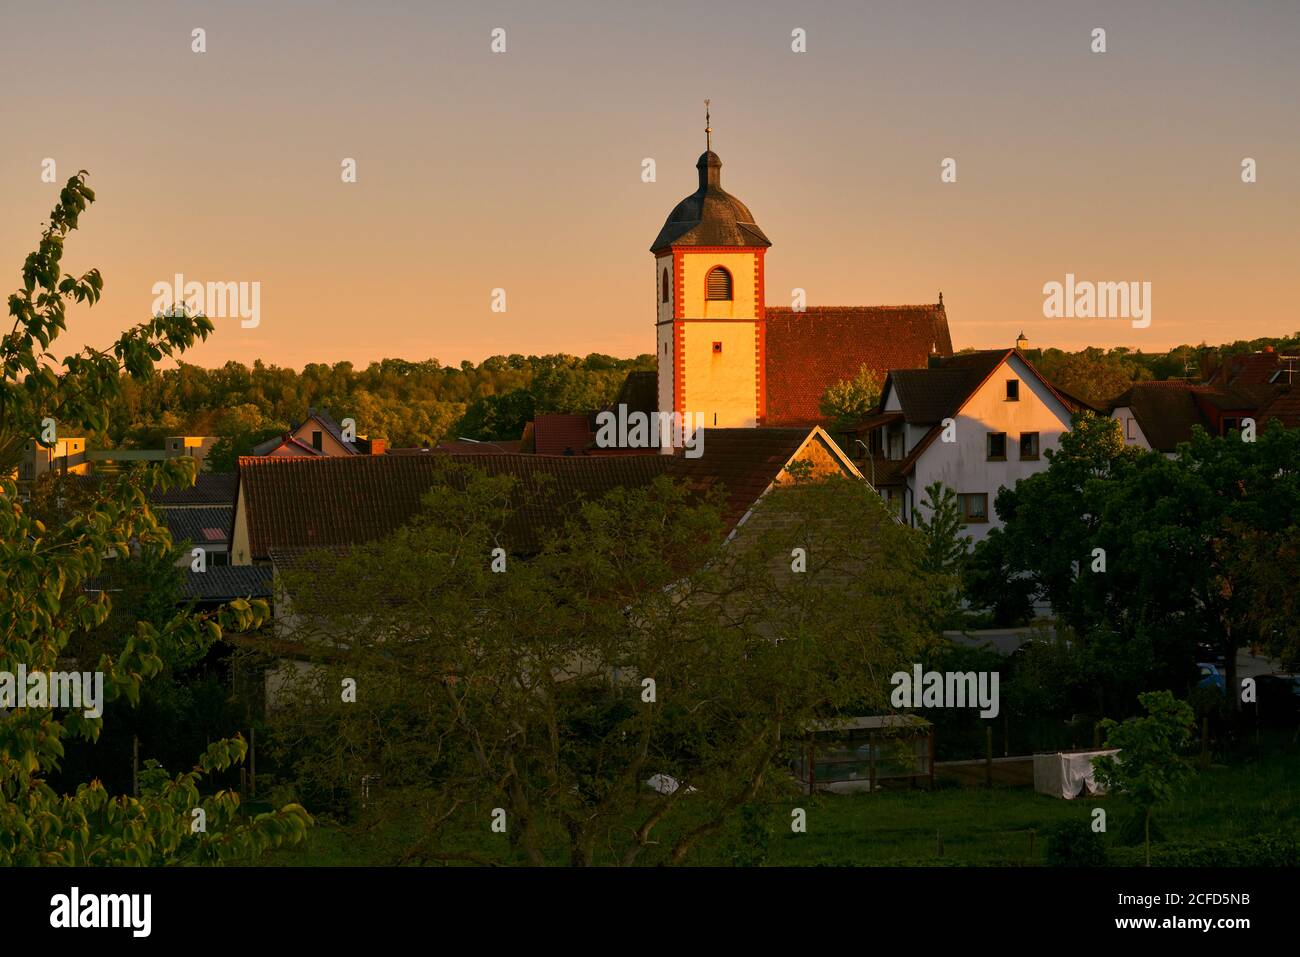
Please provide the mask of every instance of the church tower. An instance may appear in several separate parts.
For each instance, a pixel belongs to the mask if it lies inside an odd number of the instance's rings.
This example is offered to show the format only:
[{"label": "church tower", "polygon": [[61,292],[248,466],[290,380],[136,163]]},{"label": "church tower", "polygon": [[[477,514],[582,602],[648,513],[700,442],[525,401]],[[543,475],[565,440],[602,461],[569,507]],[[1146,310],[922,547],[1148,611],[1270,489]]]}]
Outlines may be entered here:
[{"label": "church tower", "polygon": [[679,413],[692,425],[698,420],[706,427],[754,427],[763,423],[765,414],[765,339],[764,254],[771,244],[744,203],[720,187],[721,158],[711,150],[711,131],[706,114],[706,151],[697,159],[698,189],[675,206],[651,247],[656,263],[658,410]]}]

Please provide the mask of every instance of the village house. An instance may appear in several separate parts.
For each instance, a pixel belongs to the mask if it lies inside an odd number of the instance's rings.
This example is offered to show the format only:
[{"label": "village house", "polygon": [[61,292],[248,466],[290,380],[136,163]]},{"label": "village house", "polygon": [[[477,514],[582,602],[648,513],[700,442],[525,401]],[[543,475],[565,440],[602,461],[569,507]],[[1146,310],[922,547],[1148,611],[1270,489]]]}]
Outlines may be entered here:
[{"label": "village house", "polygon": [[341,426],[324,409],[308,408],[306,418],[294,428],[280,436],[276,436],[254,447],[252,453],[259,456],[284,457],[306,456],[311,457],[362,455],[383,455],[387,444],[383,439],[369,439],[363,435],[348,437]]},{"label": "village house", "polygon": [[852,430],[853,440],[864,448],[863,474],[906,522],[914,525],[914,508],[927,516],[925,488],[938,481],[956,493],[966,531],[974,543],[1000,523],[992,507],[999,489],[1048,467],[1043,452],[1058,447],[1061,435],[1070,429],[1073,415],[1088,406],[1058,389],[1041,376],[1020,349],[974,351],[935,360],[929,368],[892,370],[886,378],[878,412]]},{"label": "village house", "polygon": [[1179,444],[1191,440],[1193,429],[1199,426],[1211,435],[1223,436],[1240,429],[1248,418],[1254,420],[1257,432],[1275,420],[1287,427],[1300,427],[1300,392],[1294,383],[1300,370],[1300,356],[1280,354],[1270,348],[1254,353],[1229,357],[1205,382],[1174,380],[1137,382],[1109,403],[1110,415],[1120,422],[1126,444],[1173,456]]},{"label": "village house", "polygon": [[597,498],[617,487],[639,487],[663,474],[682,481],[690,490],[703,495],[719,484],[725,489],[724,521],[731,530],[740,524],[753,505],[772,487],[788,480],[786,466],[797,461],[811,462],[814,476],[834,474],[862,478],[849,457],[821,427],[759,430],[706,429],[701,457],[692,459],[683,455],[557,456],[498,453],[443,455],[394,455],[359,457],[285,457],[249,456],[240,458],[230,540],[232,565],[270,564],[277,558],[312,549],[346,547],[380,538],[404,525],[418,512],[422,496],[448,474],[446,465],[451,461],[515,479],[522,506],[506,531],[504,545],[511,553],[525,556],[534,551],[546,533],[560,527],[582,498]]},{"label": "village house", "polygon": [[693,494],[704,496],[721,486],[723,524],[730,538],[746,525],[756,506],[772,489],[794,481],[786,467],[805,462],[813,479],[838,476],[860,481],[861,474],[828,433],[817,428],[706,429],[700,458],[672,455],[554,456],[526,454],[340,456],[336,457],[241,457],[230,541],[232,567],[219,569],[213,585],[239,584],[238,575],[244,571],[257,596],[273,590],[278,640],[264,646],[277,658],[265,677],[268,703],[273,701],[294,674],[302,674],[316,650],[284,641],[295,629],[291,597],[275,587],[276,576],[283,577],[316,550],[340,551],[389,535],[416,517],[426,491],[455,475],[452,464],[474,467],[490,475],[508,475],[515,479],[515,508],[503,530],[501,544],[510,556],[526,559],[537,552],[548,535],[558,532],[583,500],[596,499],[616,488],[641,487],[664,475],[679,481]]}]

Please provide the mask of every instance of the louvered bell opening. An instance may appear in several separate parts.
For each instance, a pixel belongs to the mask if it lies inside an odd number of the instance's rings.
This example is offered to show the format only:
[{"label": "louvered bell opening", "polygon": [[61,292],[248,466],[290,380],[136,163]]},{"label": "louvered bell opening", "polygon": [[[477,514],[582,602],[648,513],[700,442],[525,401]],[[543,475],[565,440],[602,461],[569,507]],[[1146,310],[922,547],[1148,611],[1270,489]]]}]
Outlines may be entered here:
[{"label": "louvered bell opening", "polygon": [[729,272],[721,267],[717,267],[710,271],[707,277],[707,299],[712,300],[732,300],[732,278]]}]

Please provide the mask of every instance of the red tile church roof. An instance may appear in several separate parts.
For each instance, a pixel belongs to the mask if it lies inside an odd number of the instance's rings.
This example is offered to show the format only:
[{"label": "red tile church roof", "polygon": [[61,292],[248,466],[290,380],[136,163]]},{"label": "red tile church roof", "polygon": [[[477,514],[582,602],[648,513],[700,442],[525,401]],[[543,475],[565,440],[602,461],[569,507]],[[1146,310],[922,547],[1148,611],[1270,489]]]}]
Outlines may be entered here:
[{"label": "red tile church roof", "polygon": [[828,385],[855,377],[863,364],[877,373],[882,383],[890,369],[925,368],[930,355],[952,356],[953,350],[945,309],[942,303],[925,305],[837,307],[810,307],[799,313],[787,307],[767,307],[766,358],[767,426],[816,424],[826,421],[819,411],[820,400]]}]

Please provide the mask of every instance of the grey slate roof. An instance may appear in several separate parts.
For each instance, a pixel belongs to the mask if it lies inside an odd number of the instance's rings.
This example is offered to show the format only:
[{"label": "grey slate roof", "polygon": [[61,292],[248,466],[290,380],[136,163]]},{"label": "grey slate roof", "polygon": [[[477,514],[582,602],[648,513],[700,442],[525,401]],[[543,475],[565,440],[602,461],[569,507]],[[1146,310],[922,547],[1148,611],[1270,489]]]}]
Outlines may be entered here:
[{"label": "grey slate roof", "polygon": [[168,508],[163,511],[163,517],[171,534],[174,544],[179,545],[186,540],[198,546],[224,545],[228,543],[233,521],[233,506],[219,505],[184,508]]},{"label": "grey slate roof", "polygon": [[771,243],[754,221],[753,215],[745,204],[720,187],[721,160],[713,151],[706,151],[697,162],[699,186],[696,191],[684,199],[673,209],[651,247],[652,252],[672,246],[710,246],[769,247]]},{"label": "grey slate roof", "polygon": [[199,573],[186,569],[182,590],[185,597],[205,601],[227,601],[239,598],[270,598],[272,593],[273,568],[268,565],[256,565],[238,566],[225,565],[221,566],[209,566],[205,572]]}]

